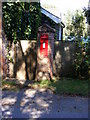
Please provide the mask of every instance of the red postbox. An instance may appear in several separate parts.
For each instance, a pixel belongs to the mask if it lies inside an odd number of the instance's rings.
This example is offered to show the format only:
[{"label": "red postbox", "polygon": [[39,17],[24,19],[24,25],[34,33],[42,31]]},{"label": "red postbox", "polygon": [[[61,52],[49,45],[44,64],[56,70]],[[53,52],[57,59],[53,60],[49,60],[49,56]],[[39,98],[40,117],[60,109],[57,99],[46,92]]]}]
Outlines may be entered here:
[{"label": "red postbox", "polygon": [[43,54],[44,56],[48,56],[48,35],[46,34],[42,34],[40,37],[40,54]]}]

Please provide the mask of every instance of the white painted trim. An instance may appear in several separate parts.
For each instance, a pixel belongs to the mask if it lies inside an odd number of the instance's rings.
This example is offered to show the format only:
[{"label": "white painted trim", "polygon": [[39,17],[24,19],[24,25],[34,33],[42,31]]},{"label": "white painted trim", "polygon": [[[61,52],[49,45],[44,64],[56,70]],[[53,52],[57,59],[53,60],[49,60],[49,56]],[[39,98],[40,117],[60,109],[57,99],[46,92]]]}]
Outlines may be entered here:
[{"label": "white painted trim", "polygon": [[59,40],[61,40],[61,26],[59,26]]}]

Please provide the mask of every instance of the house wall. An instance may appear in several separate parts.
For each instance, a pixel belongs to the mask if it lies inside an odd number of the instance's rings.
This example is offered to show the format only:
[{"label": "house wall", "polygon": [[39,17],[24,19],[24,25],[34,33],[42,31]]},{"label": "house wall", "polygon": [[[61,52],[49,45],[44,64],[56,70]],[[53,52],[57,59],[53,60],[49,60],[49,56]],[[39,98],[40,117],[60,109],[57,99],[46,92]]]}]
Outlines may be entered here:
[{"label": "house wall", "polygon": [[[16,77],[18,79],[23,79],[21,80],[27,79],[31,80],[35,79],[35,77],[37,69],[36,70],[37,66],[37,42],[35,41],[30,41],[32,42],[25,40],[21,40],[16,46],[16,55],[15,54],[15,48],[14,50],[15,46],[13,44],[12,47],[10,51],[11,54],[13,58],[14,63],[10,63],[9,65],[10,73],[9,71],[10,77]],[[73,42],[68,42],[56,41],[54,44],[54,48],[53,65],[53,72],[54,76],[59,76],[57,77],[63,76],[67,76],[65,77],[72,76],[73,76],[73,67],[75,58],[75,54],[77,49],[75,43]],[[13,56],[16,56],[16,62],[15,64],[15,57]]]},{"label": "house wall", "polygon": [[56,40],[59,40],[59,25],[57,24],[55,24],[56,36]]},{"label": "house wall", "polygon": [[55,36],[55,40],[60,40],[62,39],[63,28],[61,28],[61,38],[59,39],[59,29],[61,26],[60,25],[55,23],[49,18],[42,14],[41,19],[41,24],[42,26],[45,22],[47,24],[56,30]]},{"label": "house wall", "polygon": [[61,28],[61,34],[62,32],[61,36],[61,40],[63,40],[63,28]]}]

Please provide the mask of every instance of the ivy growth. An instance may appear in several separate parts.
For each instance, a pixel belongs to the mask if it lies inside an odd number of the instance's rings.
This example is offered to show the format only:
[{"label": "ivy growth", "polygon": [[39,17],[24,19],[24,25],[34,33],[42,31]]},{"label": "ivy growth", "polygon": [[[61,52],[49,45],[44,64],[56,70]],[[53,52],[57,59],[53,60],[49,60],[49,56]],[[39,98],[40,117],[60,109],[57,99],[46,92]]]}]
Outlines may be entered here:
[{"label": "ivy growth", "polygon": [[13,41],[15,44],[16,42],[16,40],[23,39],[31,39],[36,38],[37,34],[37,30],[39,26],[40,22],[40,14],[41,16],[40,7],[40,3],[36,2],[32,3],[31,1],[31,3],[25,2],[4,2],[3,5],[2,9],[3,13],[3,28],[6,35],[7,39]]}]

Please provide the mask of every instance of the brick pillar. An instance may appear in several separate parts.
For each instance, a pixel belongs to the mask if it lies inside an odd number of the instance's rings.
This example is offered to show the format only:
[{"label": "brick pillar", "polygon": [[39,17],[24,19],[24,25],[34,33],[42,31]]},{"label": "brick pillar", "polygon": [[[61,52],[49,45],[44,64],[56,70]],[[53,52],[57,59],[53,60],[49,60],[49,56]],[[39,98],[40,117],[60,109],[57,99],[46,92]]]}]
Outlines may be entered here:
[{"label": "brick pillar", "polygon": [[[55,30],[46,24],[45,24],[41,26],[40,25],[38,32],[38,44],[37,59],[37,80],[51,80],[53,76],[53,59],[54,45],[54,36]],[[47,46],[47,42],[44,41],[47,40],[48,40],[48,47],[43,47],[42,46],[43,43],[45,43],[45,46]],[[48,39],[45,39],[45,37],[41,38],[41,36],[45,36],[48,35]],[[48,54],[47,55],[43,54],[48,50]],[[39,52],[41,51],[43,50],[43,52]],[[45,52],[44,50],[45,48]]]}]

